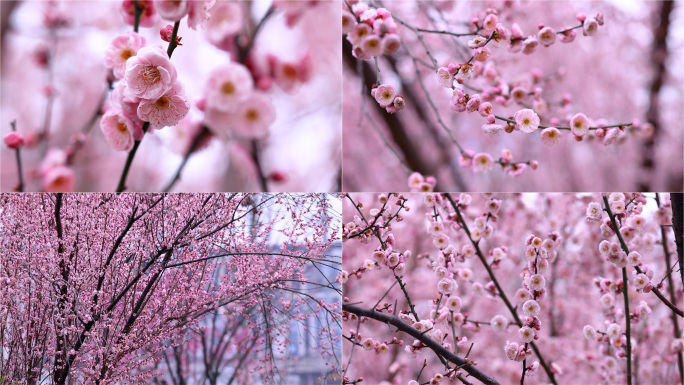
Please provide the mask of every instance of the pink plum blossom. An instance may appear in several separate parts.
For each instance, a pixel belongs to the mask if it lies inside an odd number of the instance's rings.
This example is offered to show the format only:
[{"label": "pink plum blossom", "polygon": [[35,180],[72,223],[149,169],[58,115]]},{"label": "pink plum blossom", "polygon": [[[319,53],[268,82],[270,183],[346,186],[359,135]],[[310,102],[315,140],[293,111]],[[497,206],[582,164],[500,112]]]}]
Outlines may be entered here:
[{"label": "pink plum blossom", "polygon": [[126,64],[126,69],[124,78],[127,84],[126,92],[131,96],[143,99],[155,99],[160,97],[170,89],[176,81],[177,77],[177,72],[166,53],[160,47],[144,47],[139,50],[136,56],[129,59]]},{"label": "pink plum blossom", "polygon": [[45,172],[42,179],[43,189],[46,192],[73,192],[75,185],[75,175],[72,169],[66,166],[58,166],[52,168]]},{"label": "pink plum blossom", "polygon": [[382,43],[379,37],[375,34],[371,34],[363,37],[360,44],[362,49],[364,53],[372,57],[382,56],[383,52]]},{"label": "pink plum blossom", "polygon": [[23,135],[15,131],[9,133],[3,138],[4,142],[9,148],[14,149],[18,149],[22,147],[25,143],[25,141]]},{"label": "pink plum blossom", "polygon": [[531,133],[535,131],[539,127],[540,120],[536,113],[530,109],[523,109],[516,112],[515,115],[516,126],[521,132],[526,133]]},{"label": "pink plum blossom", "polygon": [[484,62],[490,58],[492,54],[491,50],[487,47],[480,47],[474,50],[473,56],[477,62]]},{"label": "pink plum blossom", "polygon": [[129,32],[125,34],[117,35],[113,40],[111,44],[107,49],[105,53],[105,67],[113,70],[114,76],[119,79],[123,78],[125,74],[127,60],[136,55],[138,51],[146,45],[146,41],[144,37],[134,32]]},{"label": "pink plum blossom", "polygon": [[539,41],[539,43],[543,45],[544,46],[549,46],[553,44],[555,42],[556,38],[556,32],[550,27],[544,27],[537,33],[537,37]]},{"label": "pink plum blossom", "polygon": [[484,172],[488,171],[492,169],[494,165],[494,159],[487,153],[479,153],[472,158],[473,170],[476,172]]},{"label": "pink plum blossom", "polygon": [[276,117],[275,113],[275,109],[270,97],[261,93],[253,93],[248,100],[243,103],[238,111],[235,115],[235,120],[233,126],[233,130],[237,135],[248,138],[261,138],[268,134],[269,126],[274,122]]},{"label": "pink plum blossom", "polygon": [[[157,19],[157,14],[152,0],[138,0],[137,4],[140,11],[140,16],[139,25],[143,27],[153,27]],[[125,23],[129,25],[135,25],[135,4],[134,0],[123,0],[122,5],[121,12],[124,18]]]},{"label": "pink plum blossom", "polygon": [[109,109],[103,116],[100,122],[100,126],[103,134],[112,148],[118,151],[130,151],[133,147],[135,140],[141,140],[143,135],[141,127],[128,118],[122,111],[115,109]]},{"label": "pink plum blossom", "polygon": [[165,93],[156,99],[143,99],[138,107],[137,114],[140,119],[144,121],[150,122],[150,127],[154,129],[160,129],[166,126],[171,126],[175,125],[186,116],[189,111],[190,106],[184,94],[183,86],[177,82]]},{"label": "pink plum blossom", "polygon": [[541,142],[549,146],[555,146],[560,142],[561,138],[561,131],[554,127],[549,127],[541,130]]},{"label": "pink plum blossom", "polygon": [[599,24],[597,20],[593,18],[590,18],[583,23],[583,32],[584,36],[591,36],[595,35],[598,29]]},{"label": "pink plum blossom", "polygon": [[208,108],[217,109],[226,112],[233,112],[237,111],[239,104],[247,100],[253,92],[254,86],[253,78],[245,66],[237,63],[228,63],[214,69],[209,75],[209,79],[207,83],[206,99]]},{"label": "pink plum blossom", "polygon": [[189,28],[196,30],[200,26],[204,25],[206,21],[210,18],[210,11],[217,2],[217,0],[189,0],[188,3],[189,10],[187,23]]},{"label": "pink plum blossom", "polygon": [[573,134],[580,137],[585,135],[589,131],[590,123],[589,119],[587,118],[585,114],[581,113],[576,113],[570,121],[570,127]]},{"label": "pink plum blossom", "polygon": [[394,87],[387,84],[383,84],[373,90],[374,95],[373,95],[375,99],[381,107],[387,107],[391,105],[396,95],[396,91]]},{"label": "pink plum blossom", "polygon": [[187,15],[190,11],[190,7],[189,3],[193,2],[195,0],[155,0],[155,7],[160,17],[166,20],[173,21],[177,21],[181,19]]},{"label": "pink plum blossom", "polygon": [[400,46],[400,40],[398,35],[393,33],[387,33],[382,39],[382,49],[384,55],[390,55],[397,51]]},{"label": "pink plum blossom", "polygon": [[219,1],[211,9],[211,15],[204,25],[207,38],[211,43],[220,47],[224,46],[227,40],[232,40],[237,33],[242,29],[244,17],[243,14],[243,5],[239,2]]}]

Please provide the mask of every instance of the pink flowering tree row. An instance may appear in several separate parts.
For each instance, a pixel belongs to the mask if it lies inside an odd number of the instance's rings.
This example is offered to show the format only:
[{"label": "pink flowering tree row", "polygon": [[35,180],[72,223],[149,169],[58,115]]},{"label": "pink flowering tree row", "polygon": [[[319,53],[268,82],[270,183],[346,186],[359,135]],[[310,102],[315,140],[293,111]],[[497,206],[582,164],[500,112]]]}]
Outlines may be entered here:
[{"label": "pink flowering tree row", "polygon": [[344,383],[416,384],[562,384],[566,383],[625,384],[652,383],[674,385],[684,384],[684,373],[682,328],[684,324],[684,277],[682,273],[682,238],[682,194],[645,194],[633,193],[589,194],[367,194],[346,194],[343,221],[343,270],[337,278],[343,285]]},{"label": "pink flowering tree row", "polygon": [[[412,186],[415,191],[463,191],[484,190],[527,191],[576,191],[617,188],[624,189],[680,191],[683,187],[681,109],[683,92],[681,72],[672,70],[681,65],[681,17],[674,2],[637,2],[631,7],[601,2],[564,2],[562,7],[554,3],[497,1],[456,3],[408,1],[395,3],[359,0],[343,1],[343,54],[346,65],[344,99],[345,129],[345,191],[373,191],[403,187],[402,179],[414,172],[435,179],[430,183]],[[618,71],[627,63],[643,71]]]},{"label": "pink flowering tree row", "polygon": [[332,281],[341,261],[329,249],[339,238],[339,219],[333,197],[321,195],[217,194],[55,194],[8,194],[0,196],[0,378],[7,384],[68,384],[146,383],[161,381],[172,383],[218,383],[283,382],[291,322],[317,322],[326,326],[316,329],[318,344],[314,347],[334,372],[339,352],[340,287]]},{"label": "pink flowering tree row", "polygon": [[[3,168],[5,190],[75,191],[171,190],[186,178],[200,187],[184,184],[185,189],[212,191],[332,190],[340,160],[328,155],[340,146],[331,139],[338,135],[339,122],[324,122],[323,133],[300,144],[297,135],[304,135],[316,121],[316,103],[304,106],[321,87],[330,91],[333,47],[318,48],[333,31],[323,33],[319,39],[308,38],[308,31],[340,11],[326,3],[276,1],[271,4],[252,2],[204,0],[124,0],[78,6],[72,2],[52,0],[27,6],[43,13],[43,19],[30,33],[42,37],[31,53],[13,46],[5,49],[31,59],[32,76],[14,81],[3,95],[6,101],[12,89],[22,88],[31,93],[34,79],[44,78],[41,93],[27,106],[3,101],[7,123],[4,145],[8,165],[17,164],[11,172]],[[293,145],[317,149],[295,161],[275,162],[285,148]],[[318,168],[330,187],[306,186],[305,168]],[[318,107],[329,108],[339,102],[339,91],[317,99]],[[93,76],[85,79],[73,67],[93,68]],[[29,16],[18,12],[14,24],[35,22]],[[284,46],[296,46],[296,50],[272,46],[279,36],[286,40]],[[101,28],[102,32],[88,42],[88,28]],[[300,133],[292,133],[291,125],[301,123]],[[189,161],[198,158],[192,170],[186,170]],[[80,82],[69,81],[68,76],[81,76]],[[232,182],[223,182],[223,172]],[[156,167],[144,165],[152,160]],[[81,53],[90,45],[91,52]],[[34,116],[44,116],[39,123]],[[319,120],[315,131],[321,131]]]}]

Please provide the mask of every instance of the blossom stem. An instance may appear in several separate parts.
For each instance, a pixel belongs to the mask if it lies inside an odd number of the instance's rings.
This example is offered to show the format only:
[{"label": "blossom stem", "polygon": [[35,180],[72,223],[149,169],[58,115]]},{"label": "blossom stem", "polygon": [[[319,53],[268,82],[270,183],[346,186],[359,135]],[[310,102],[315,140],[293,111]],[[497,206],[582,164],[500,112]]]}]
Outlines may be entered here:
[{"label": "blossom stem", "polygon": [[273,6],[271,6],[266,13],[257,24],[255,28],[251,38],[248,44],[245,48],[239,50],[239,56],[240,62],[244,64],[245,60],[246,60],[249,53],[253,47],[256,40],[258,34],[268,19],[274,14],[275,10]]},{"label": "blossom stem", "polygon": [[[85,136],[89,134],[100,116],[102,116],[102,108],[107,99],[108,92],[113,88],[113,82],[110,80],[107,81],[108,86],[103,92],[102,96],[98,105],[95,111],[84,127],[80,131]],[[72,140],[72,148],[67,157],[67,164],[70,165],[72,164],[76,155],[80,150],[83,146],[85,142],[82,140]]]},{"label": "blossom stem", "polygon": [[[454,353],[457,353],[458,349],[457,343],[458,343],[457,337],[455,331],[454,319],[454,315],[453,311],[450,311],[451,320],[451,324],[452,336],[454,344]],[[471,344],[471,348],[472,350],[472,346]],[[470,351],[469,349],[469,351],[468,354]],[[467,359],[467,354],[466,357]]]},{"label": "blossom stem", "polygon": [[138,5],[138,0],[134,0],[134,18],[135,16],[134,23],[134,32],[138,33],[139,29],[139,25],[141,14],[141,10]]},{"label": "blossom stem", "polygon": [[259,183],[260,188],[262,192],[268,192],[267,180],[262,168],[262,166],[259,157],[259,151],[258,144],[257,140],[252,140],[251,145],[251,155],[257,170],[257,175]]},{"label": "blossom stem", "polygon": [[[16,191],[20,192],[24,192],[24,183],[21,158],[20,152],[20,148],[16,148],[15,150],[18,173],[19,184],[16,187]],[[10,123],[13,130],[11,131],[16,132],[16,120],[14,120]]]},{"label": "blossom stem", "polygon": [[520,385],[524,385],[525,374],[526,370],[526,359],[524,359],[523,362],[522,374],[521,376]]},{"label": "blossom stem", "polygon": [[[516,323],[521,328],[523,324],[516,311],[507,297],[488,263],[479,247],[479,242],[473,241],[470,231],[467,226],[458,205],[455,202],[449,193],[446,193],[445,196],[455,210],[461,225],[467,236],[474,248],[478,257],[486,269],[492,281],[495,285],[497,289],[499,297],[501,298],[513,317]],[[539,359],[539,363],[544,369],[551,382],[555,385],[558,385],[553,372],[542,356],[540,351],[534,342],[531,342],[530,345]]]},{"label": "blossom stem", "polygon": [[167,50],[167,55],[168,53],[169,58],[171,58],[173,52],[177,46],[178,45],[177,38],[180,22],[180,20],[175,22],[172,33]]},{"label": "blossom stem", "polygon": [[[126,190],[126,181],[129,171],[138,148],[141,142],[136,140],[133,147],[129,153],[121,176],[119,182],[117,186],[116,190],[117,194]],[[150,124],[149,122],[145,122],[142,129],[144,135],[147,131]]]},{"label": "blossom stem", "polygon": [[465,33],[457,33],[449,31],[443,30],[435,30],[420,28],[416,28],[416,31],[427,33],[438,34],[442,34],[449,35],[457,37],[474,36],[478,35],[479,30],[475,32]]},{"label": "blossom stem", "polygon": [[190,146],[182,161],[171,180],[169,181],[164,189],[164,192],[169,192],[180,178],[180,176],[190,157],[198,149],[201,139],[207,135],[209,135],[209,131],[207,127],[203,125],[201,131],[197,133],[194,137]]},{"label": "blossom stem", "polygon": [[377,57],[374,57],[374,61],[376,69],[377,79],[376,83],[378,86],[381,85],[380,71],[378,59]]}]

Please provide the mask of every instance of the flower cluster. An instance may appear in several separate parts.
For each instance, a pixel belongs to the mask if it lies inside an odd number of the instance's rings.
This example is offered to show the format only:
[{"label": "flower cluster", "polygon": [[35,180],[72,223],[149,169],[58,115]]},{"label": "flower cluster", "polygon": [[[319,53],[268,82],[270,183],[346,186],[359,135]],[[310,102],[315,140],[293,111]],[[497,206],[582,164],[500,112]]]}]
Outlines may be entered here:
[{"label": "flower cluster", "polygon": [[504,172],[511,176],[520,176],[528,167],[534,170],[538,168],[538,161],[532,160],[525,162],[514,162],[513,155],[511,151],[507,149],[502,149],[500,157],[496,161],[493,156],[487,153],[477,153],[467,150],[460,155],[459,163],[461,167],[471,167],[475,173],[491,171],[496,163],[500,164]]},{"label": "flower cluster", "polygon": [[[498,48],[508,45],[509,52],[533,53],[539,45],[548,47],[557,40],[567,44],[575,39],[577,28],[582,28],[586,37],[595,34],[598,25],[603,25],[603,17],[601,13],[587,20],[586,15],[580,14],[576,17],[582,24],[576,27],[568,28],[557,33],[553,28],[541,24],[537,34],[525,38],[519,26],[514,23],[510,31],[499,22],[496,10],[488,9],[483,19],[474,18],[471,22],[476,30],[475,35],[467,44],[472,51],[472,59],[460,64],[452,63],[437,69],[436,76],[438,83],[443,87],[454,90],[449,102],[450,109],[459,112],[478,112],[486,121],[481,128],[484,133],[491,134],[518,131],[529,134],[535,132],[540,126],[541,120],[539,114],[547,114],[550,105],[542,98],[542,86],[520,82],[508,84],[501,80],[494,66],[484,66],[480,64],[492,58],[492,52],[486,45],[490,43]],[[561,141],[561,131],[555,126],[560,126],[561,120],[552,117],[549,126],[542,126],[541,142],[552,147]],[[577,113],[569,121],[569,129],[578,141],[588,133],[591,125],[589,119],[582,113]],[[504,107],[512,103],[522,104],[526,103],[529,94],[535,98],[531,103],[534,109],[526,108],[520,109],[511,118],[505,118],[495,115],[492,102]],[[616,143],[624,134],[625,127],[596,128],[595,136],[602,139],[605,145]],[[489,85],[479,93],[467,94],[461,86],[466,80],[483,77]],[[479,154],[478,158],[473,161],[475,172],[490,170],[494,160],[488,154]],[[571,100],[570,95],[565,95],[561,106],[568,108]],[[522,170],[516,169],[511,174],[518,175]],[[540,73],[534,76],[540,78]]]},{"label": "flower cluster", "polygon": [[426,177],[419,173],[415,172],[408,177],[408,186],[412,192],[432,192],[437,182],[435,178],[431,176]]},{"label": "flower cluster", "polygon": [[136,141],[142,140],[144,133],[144,123],[149,121],[149,127],[156,129],[175,125],[189,112],[190,106],[184,94],[183,86],[177,79],[177,72],[168,55],[160,46],[145,46],[146,40],[134,31],[115,37],[106,53],[105,66],[113,70],[114,77],[121,79],[112,95],[112,107],[105,112],[100,124],[103,133],[112,148],[121,151],[130,151]]},{"label": "flower cluster", "polygon": [[392,113],[398,112],[405,107],[405,102],[403,96],[397,94],[396,88],[388,84],[384,84],[377,87],[371,88],[371,96],[374,97],[377,102],[381,107],[385,108],[387,112]]},{"label": "flower cluster", "polygon": [[[641,194],[612,193],[602,195],[604,203],[590,202],[586,209],[586,221],[591,224],[600,224],[600,232],[603,238],[598,245],[598,254],[619,269],[622,273],[614,278],[598,276],[593,280],[601,295],[600,302],[604,310],[605,324],[605,331],[598,331],[591,325],[584,326],[584,335],[588,340],[608,343],[598,345],[605,361],[603,376],[610,381],[617,377],[618,365],[613,355],[619,359],[630,361],[639,350],[633,329],[630,333],[630,325],[646,321],[653,313],[648,301],[642,299],[634,309],[629,307],[630,283],[637,293],[648,293],[662,288],[662,284],[653,283],[655,272],[654,266],[645,262],[641,254],[652,249],[656,242],[643,213],[644,207],[647,203],[646,198]],[[662,204],[658,201],[659,207],[654,216],[658,225],[667,225],[671,216],[669,202]],[[624,297],[625,308],[619,307],[618,295]],[[662,242],[667,254],[668,240],[663,238]],[[633,268],[629,280],[627,270]],[[609,241],[616,236],[618,242]]]},{"label": "flower cluster", "polygon": [[391,14],[386,8],[375,8],[371,7],[366,3],[357,1],[349,1],[349,4],[353,4],[350,11],[343,3],[342,20],[342,31],[346,36],[347,40],[353,45],[352,53],[357,59],[368,60],[383,55],[390,55],[398,50],[400,43],[396,23]]},{"label": "flower cluster", "polygon": [[[516,292],[516,297],[520,302],[524,301],[521,307],[523,315],[522,324],[518,332],[521,343],[507,341],[504,350],[509,359],[517,361],[523,361],[532,354],[529,343],[539,339],[539,332],[541,328],[541,322],[539,318],[541,307],[538,301],[542,300],[547,296],[545,272],[549,270],[549,264],[555,260],[558,248],[562,242],[562,238],[558,232],[549,233],[549,237],[543,240],[535,235],[528,236],[525,243],[527,247],[525,253],[525,257],[527,261],[527,268],[522,272],[523,282],[523,287]],[[526,374],[532,376],[536,374],[540,363],[536,361],[528,367],[525,367]]]},{"label": "flower cluster", "polygon": [[220,137],[227,137],[231,132],[243,137],[252,138],[264,137],[268,132],[268,127],[275,121],[275,108],[270,98],[260,91],[255,90],[254,80],[248,68],[241,64],[231,62],[215,68],[210,74],[205,93],[205,122],[212,132]]}]

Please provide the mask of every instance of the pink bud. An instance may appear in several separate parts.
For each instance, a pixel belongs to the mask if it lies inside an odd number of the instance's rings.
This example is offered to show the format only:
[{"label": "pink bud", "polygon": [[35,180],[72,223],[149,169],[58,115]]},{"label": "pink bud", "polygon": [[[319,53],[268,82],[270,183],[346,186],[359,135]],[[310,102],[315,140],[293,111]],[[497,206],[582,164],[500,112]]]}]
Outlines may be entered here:
[{"label": "pink bud", "polygon": [[586,19],[586,15],[583,13],[579,13],[576,15],[576,19],[581,22],[583,23]]},{"label": "pink bud", "polygon": [[197,108],[201,111],[205,111],[206,105],[206,99],[202,98],[198,100],[197,100],[195,104]]},{"label": "pink bud", "polygon": [[[162,40],[168,42],[170,42],[173,34],[173,26],[171,25],[167,25],[166,27],[162,27],[160,30],[160,35]],[[181,41],[181,37],[177,36],[176,41],[177,45],[183,45],[179,42]]]},{"label": "pink bud", "polygon": [[24,144],[25,143],[23,135],[17,132],[11,132],[4,137],[4,141],[7,146],[12,149],[17,149],[21,148]]},{"label": "pink bud", "polygon": [[273,78],[269,76],[262,76],[261,78],[260,76],[256,82],[256,87],[262,91],[266,91],[270,88],[273,83]]},{"label": "pink bud", "polygon": [[273,180],[275,182],[282,182],[286,181],[287,177],[285,173],[281,171],[274,171],[269,175],[269,179]]}]

